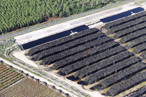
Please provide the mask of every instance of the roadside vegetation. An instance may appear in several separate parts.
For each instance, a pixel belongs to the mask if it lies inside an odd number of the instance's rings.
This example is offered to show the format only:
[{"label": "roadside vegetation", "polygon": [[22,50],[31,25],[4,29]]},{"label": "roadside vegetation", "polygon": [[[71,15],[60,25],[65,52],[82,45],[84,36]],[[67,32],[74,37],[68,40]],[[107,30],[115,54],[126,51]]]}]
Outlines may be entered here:
[{"label": "roadside vegetation", "polygon": [[60,17],[66,17],[71,15],[76,14],[87,11],[93,9],[100,8],[107,5],[111,3],[114,3],[118,1],[124,1],[122,0],[1,0],[0,3],[0,18],[1,16],[0,23],[0,34],[4,34],[11,31],[24,27],[30,26],[35,24],[37,23],[41,23],[48,20],[53,17],[53,18]]},{"label": "roadside vegetation", "polygon": [[11,38],[7,39],[6,39],[2,41],[0,41],[0,56],[3,57],[6,53],[7,49],[11,48],[15,43],[15,39]]}]

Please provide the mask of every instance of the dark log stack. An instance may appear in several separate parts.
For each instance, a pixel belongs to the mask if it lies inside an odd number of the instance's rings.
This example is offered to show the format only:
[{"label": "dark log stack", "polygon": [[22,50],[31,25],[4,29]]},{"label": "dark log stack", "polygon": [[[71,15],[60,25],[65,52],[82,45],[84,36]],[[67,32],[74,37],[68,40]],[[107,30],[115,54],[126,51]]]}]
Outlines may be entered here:
[{"label": "dark log stack", "polygon": [[72,35],[68,37],[65,37],[58,40],[60,41],[56,40],[51,42],[45,43],[41,45],[31,48],[26,55],[31,56],[46,49],[47,49],[60,45],[65,43],[68,42],[78,39],[82,37],[90,35],[90,34],[98,32],[98,29],[94,28],[90,29],[89,29],[81,32],[77,34]]},{"label": "dark log stack", "polygon": [[146,16],[146,11],[142,11],[144,12],[139,12],[139,13],[132,16],[131,16],[124,18],[121,19],[116,21],[111,22],[104,26],[104,28],[109,29],[110,29],[116,26],[129,22],[135,20],[144,16]]},{"label": "dark log stack", "polygon": [[108,58],[102,61],[99,61],[99,62],[92,65],[88,67],[84,68],[80,70],[76,73],[74,75],[75,78],[80,78],[80,79],[86,76],[87,75],[88,75],[94,72],[102,69],[107,68],[107,67],[117,63],[118,62],[122,61],[132,56],[133,56],[133,54],[126,51],[121,53],[120,53],[114,56]]},{"label": "dark log stack", "polygon": [[123,81],[120,83],[111,87],[107,92],[107,94],[111,96],[115,96],[115,95],[128,89],[144,81],[146,81],[146,71],[139,73],[132,77]]},{"label": "dark log stack", "polygon": [[146,91],[146,86],[144,86],[139,89],[133,92],[126,96],[124,97],[145,97]]},{"label": "dark log stack", "polygon": [[[32,60],[40,62],[40,65],[48,65],[49,70],[57,71],[57,73],[63,76],[67,76],[68,79],[75,80],[80,84],[84,85],[88,85],[92,90],[100,90],[107,89],[107,93],[103,93],[108,96],[113,96],[120,95],[120,93],[124,92],[128,93],[131,88],[140,84],[146,80],[146,65],[143,60],[146,59],[146,12],[145,11],[129,16],[106,24],[102,29],[106,29],[108,36],[99,30],[95,28],[86,30],[73,35],[70,35],[63,38],[52,41],[30,49],[26,55],[30,56]],[[142,88],[132,93],[137,95],[146,91]],[[116,42],[112,39],[120,40]],[[128,94],[131,95],[133,94]],[[130,96],[133,97],[135,96]]]}]

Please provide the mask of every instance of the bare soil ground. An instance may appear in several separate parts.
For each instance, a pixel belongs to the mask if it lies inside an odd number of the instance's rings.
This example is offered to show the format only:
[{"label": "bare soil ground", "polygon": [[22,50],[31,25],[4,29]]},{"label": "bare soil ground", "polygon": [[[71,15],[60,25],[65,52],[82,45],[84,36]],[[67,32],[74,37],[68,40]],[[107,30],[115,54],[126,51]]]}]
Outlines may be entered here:
[{"label": "bare soil ground", "polygon": [[20,51],[22,52],[15,52],[14,51],[13,56],[18,59],[23,60],[23,62],[26,62],[24,63],[29,64],[34,67],[38,68],[38,66],[32,61],[25,57],[27,56],[24,55],[25,51]]}]

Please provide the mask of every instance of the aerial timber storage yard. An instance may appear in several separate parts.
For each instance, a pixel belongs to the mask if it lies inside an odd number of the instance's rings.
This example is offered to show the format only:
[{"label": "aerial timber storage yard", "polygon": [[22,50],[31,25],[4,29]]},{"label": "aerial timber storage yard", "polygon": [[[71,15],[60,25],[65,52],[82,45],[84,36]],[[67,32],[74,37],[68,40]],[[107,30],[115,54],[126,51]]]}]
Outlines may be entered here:
[{"label": "aerial timber storage yard", "polygon": [[[32,64],[41,69],[56,77],[57,78],[74,86],[81,91],[88,94],[92,97],[136,97],[140,96],[144,97],[146,92],[146,37],[146,11],[142,11],[123,18],[107,23],[101,27],[95,28],[90,28],[86,30],[70,35],[61,38],[45,43],[39,45],[23,51],[26,59],[32,62]],[[14,56],[18,58],[18,53]]]}]

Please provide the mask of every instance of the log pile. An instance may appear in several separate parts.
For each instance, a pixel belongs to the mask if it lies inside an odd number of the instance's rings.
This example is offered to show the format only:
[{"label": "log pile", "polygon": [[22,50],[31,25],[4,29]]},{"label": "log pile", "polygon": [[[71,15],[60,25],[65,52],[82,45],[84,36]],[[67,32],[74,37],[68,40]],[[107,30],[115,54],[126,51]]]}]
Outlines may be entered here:
[{"label": "log pile", "polygon": [[[144,81],[146,81],[146,65],[143,61],[143,59],[146,59],[146,12],[144,11],[137,14],[127,17],[123,18],[119,20],[108,23],[102,28],[107,30],[108,36],[100,31],[100,30],[95,28],[86,30],[73,35],[67,36],[41,45],[36,47],[31,48],[26,55],[32,58],[31,60],[40,62],[40,65],[48,65],[50,70],[54,71],[63,76],[70,78],[75,78],[74,80],[79,81],[83,85],[91,86],[89,88],[93,90],[101,90],[108,89],[105,95],[110,96],[114,96],[118,95],[123,92],[127,91],[133,87],[138,85]],[[141,89],[134,92],[138,94],[144,91],[142,87]],[[119,41],[115,43],[114,39],[119,39]],[[140,57],[136,57],[135,54],[139,54]],[[132,51],[128,50],[126,50],[132,47]],[[124,44],[123,46],[120,44]],[[112,35],[109,34],[114,34]]]}]

